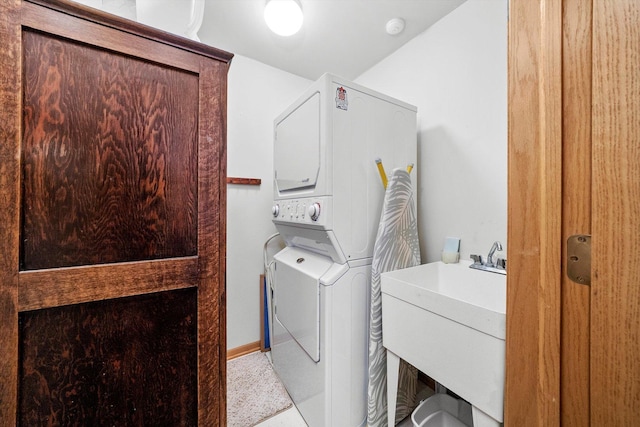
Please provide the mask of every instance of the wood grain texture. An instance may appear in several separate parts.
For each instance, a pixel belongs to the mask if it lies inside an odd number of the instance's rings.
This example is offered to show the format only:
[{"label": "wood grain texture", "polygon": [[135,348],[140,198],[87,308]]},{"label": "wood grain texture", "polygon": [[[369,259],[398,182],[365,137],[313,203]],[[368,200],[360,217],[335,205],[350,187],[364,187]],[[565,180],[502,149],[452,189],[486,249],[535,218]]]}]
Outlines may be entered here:
[{"label": "wood grain texture", "polygon": [[588,427],[590,407],[589,378],[590,352],[589,321],[590,311],[590,288],[572,281],[566,276],[567,256],[566,249],[567,239],[573,234],[591,234],[591,91],[592,40],[591,31],[592,9],[591,0],[563,0],[563,84],[562,88],[563,110],[563,226],[562,239],[563,245],[562,314],[561,385],[561,426]]},{"label": "wood grain texture", "polygon": [[215,125],[218,129],[217,155],[220,163],[216,175],[216,180],[220,188],[220,198],[213,201],[218,207],[218,219],[216,228],[218,236],[217,245],[217,252],[213,260],[218,272],[216,285],[218,297],[218,322],[217,327],[219,336],[217,344],[219,350],[216,354],[216,360],[220,381],[217,391],[219,421],[221,426],[227,425],[227,389],[226,385],[227,377],[226,351],[227,347],[227,312],[226,277],[227,209],[227,188],[224,184],[227,176],[227,88],[227,76],[230,65],[219,62],[216,67],[216,73],[218,101],[215,105],[216,118]]},{"label": "wood grain texture", "polygon": [[164,425],[171,426],[195,426],[197,422],[197,359],[196,322],[197,289],[188,289],[20,313],[20,350],[22,355],[20,368],[19,417],[22,426],[95,426],[99,425],[132,426]]},{"label": "wood grain texture", "polygon": [[[0,300],[0,321],[1,344],[0,425],[16,425],[18,370],[18,307],[22,315],[49,313],[94,304],[91,300],[110,302],[117,297],[145,298],[155,291],[197,292],[197,356],[196,384],[190,387],[197,396],[196,415],[182,414],[181,421],[166,421],[165,425],[192,425],[221,426],[226,424],[226,314],[225,310],[226,192],[226,77],[231,54],[105,15],[68,1],[0,0],[0,11],[11,19],[0,23],[3,39],[0,52],[2,111],[1,136],[15,137],[14,144],[0,144],[1,168],[9,173],[0,177],[0,190],[4,196],[0,217],[11,230],[6,233],[8,248],[2,254]],[[87,265],[45,269],[45,264],[19,272],[19,249],[43,250],[21,237],[20,210],[36,239],[49,240],[56,232],[62,246],[77,242],[76,257],[87,257]],[[177,215],[167,204],[169,199],[180,200],[178,213],[195,235],[191,255],[168,258],[173,252],[162,253],[158,248],[174,233],[185,237],[181,229],[162,228]],[[135,262],[117,262],[118,257],[84,254],[86,248],[113,254],[114,241],[127,249],[134,243],[154,248],[159,257]],[[112,225],[132,217],[147,220],[137,223],[138,231],[121,232]],[[173,139],[165,137],[181,126],[174,118],[188,122],[190,137]],[[137,146],[131,137],[145,132],[147,125],[155,137]],[[73,230],[91,231],[107,244],[97,243]],[[21,75],[38,89],[33,93],[22,87]],[[78,226],[98,218],[106,219],[94,228]],[[130,208],[142,193],[143,206],[134,213]],[[22,120],[32,126],[19,135]],[[152,337],[148,337],[141,346],[154,346]],[[135,195],[131,199],[107,197],[113,195]],[[87,82],[93,77],[100,79],[93,88]],[[139,110],[148,113],[141,121],[136,115]],[[178,86],[177,97],[166,84]],[[183,147],[185,139],[194,142],[187,150]],[[82,412],[86,414],[95,409],[89,404]],[[22,74],[22,62],[32,64]],[[182,153],[175,152],[173,144],[181,145]],[[90,131],[99,135],[92,141]],[[25,109],[20,103],[24,92]],[[104,108],[93,108],[101,101]],[[166,248],[180,247],[171,243]]]},{"label": "wood grain texture", "polygon": [[197,223],[196,172],[198,112],[194,99],[198,96],[198,81],[195,75],[99,50],[46,35],[24,31],[23,38],[25,69],[23,171],[23,219],[21,269],[27,270],[196,255]]},{"label": "wood grain texture", "polygon": [[19,292],[18,307],[20,311],[35,310],[98,300],[115,298],[128,295],[135,295],[198,286],[198,261],[196,256],[177,259],[167,259],[117,264],[63,268],[22,272],[19,276]]},{"label": "wood grain texture", "polygon": [[16,426],[18,335],[18,269],[19,225],[20,218],[19,199],[20,172],[19,165],[20,139],[20,88],[21,82],[19,6],[20,0],[1,0],[0,5],[0,67],[0,241],[0,402],[0,425]]},{"label": "wood grain texture", "polygon": [[624,426],[637,425],[640,418],[640,303],[640,241],[637,237],[640,225],[640,4],[637,0],[594,0],[593,5],[593,160],[594,166],[593,197],[592,280],[591,355],[591,425]]},{"label": "wood grain texture", "polygon": [[561,2],[556,0],[511,0],[509,7],[509,34],[508,87],[509,101],[508,158],[508,248],[509,272],[507,279],[506,381],[505,386],[505,426],[558,426],[560,421],[560,353],[561,211],[561,64]]},{"label": "wood grain texture", "polygon": [[257,178],[252,178],[232,177],[227,177],[227,181],[226,179],[227,184],[248,185],[260,185],[261,183],[261,179]]},{"label": "wood grain texture", "polygon": [[199,300],[209,302],[198,306],[199,371],[199,425],[204,426],[215,425],[226,426],[226,342],[226,269],[226,123],[227,77],[228,65],[223,63],[212,63],[203,61],[200,77],[200,92],[208,96],[199,96],[201,116],[208,118],[200,123],[200,135],[198,173],[199,216],[198,231],[199,277]]}]

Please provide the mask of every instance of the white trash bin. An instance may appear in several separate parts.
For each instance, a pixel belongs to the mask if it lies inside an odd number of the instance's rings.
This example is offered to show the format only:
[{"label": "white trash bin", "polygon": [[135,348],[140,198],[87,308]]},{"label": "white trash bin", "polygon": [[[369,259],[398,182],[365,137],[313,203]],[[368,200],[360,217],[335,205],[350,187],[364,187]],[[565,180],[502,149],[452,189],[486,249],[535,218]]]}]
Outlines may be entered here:
[{"label": "white trash bin", "polygon": [[411,416],[412,422],[414,427],[472,427],[472,420],[471,405],[464,401],[455,398],[446,394],[440,393],[432,396],[422,402],[414,411]]}]

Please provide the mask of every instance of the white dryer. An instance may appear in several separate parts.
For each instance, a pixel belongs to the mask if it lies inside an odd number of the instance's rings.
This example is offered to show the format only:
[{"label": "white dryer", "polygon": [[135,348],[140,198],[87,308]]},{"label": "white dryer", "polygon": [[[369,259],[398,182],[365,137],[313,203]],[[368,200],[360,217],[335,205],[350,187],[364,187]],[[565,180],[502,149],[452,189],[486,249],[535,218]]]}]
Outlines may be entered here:
[{"label": "white dryer", "polygon": [[273,328],[271,348],[274,367],[308,425],[312,427],[335,426],[364,426],[366,422],[370,265],[384,194],[384,190],[375,162],[378,157],[388,169],[416,163],[416,107],[326,73],[274,121],[274,188],[273,221],[287,245],[274,259],[274,279],[272,284]]}]

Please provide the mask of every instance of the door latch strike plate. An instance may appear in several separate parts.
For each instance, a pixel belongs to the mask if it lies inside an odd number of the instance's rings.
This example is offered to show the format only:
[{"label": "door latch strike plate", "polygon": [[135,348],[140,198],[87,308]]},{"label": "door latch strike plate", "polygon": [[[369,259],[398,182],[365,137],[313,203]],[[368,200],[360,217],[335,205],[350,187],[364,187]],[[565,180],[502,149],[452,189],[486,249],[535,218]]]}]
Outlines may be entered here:
[{"label": "door latch strike plate", "polygon": [[585,285],[590,286],[591,280],[591,235],[573,235],[568,238],[567,243],[567,275],[574,282]]}]

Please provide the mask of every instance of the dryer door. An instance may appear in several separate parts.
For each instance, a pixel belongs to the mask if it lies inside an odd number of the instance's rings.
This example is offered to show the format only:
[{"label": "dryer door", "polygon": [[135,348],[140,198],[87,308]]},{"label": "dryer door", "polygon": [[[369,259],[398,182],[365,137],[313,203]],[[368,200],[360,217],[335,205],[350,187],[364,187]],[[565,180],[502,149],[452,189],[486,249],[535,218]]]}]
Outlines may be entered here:
[{"label": "dryer door", "polygon": [[320,277],[330,268],[333,263],[330,258],[322,256],[297,248],[288,247],[275,255],[274,315],[280,323],[315,362],[320,361]]},{"label": "dryer door", "polygon": [[311,189],[315,188],[320,170],[321,140],[320,119],[320,94],[316,92],[298,106],[289,114],[275,124],[274,161],[275,184],[278,192],[285,192],[293,190]]}]

